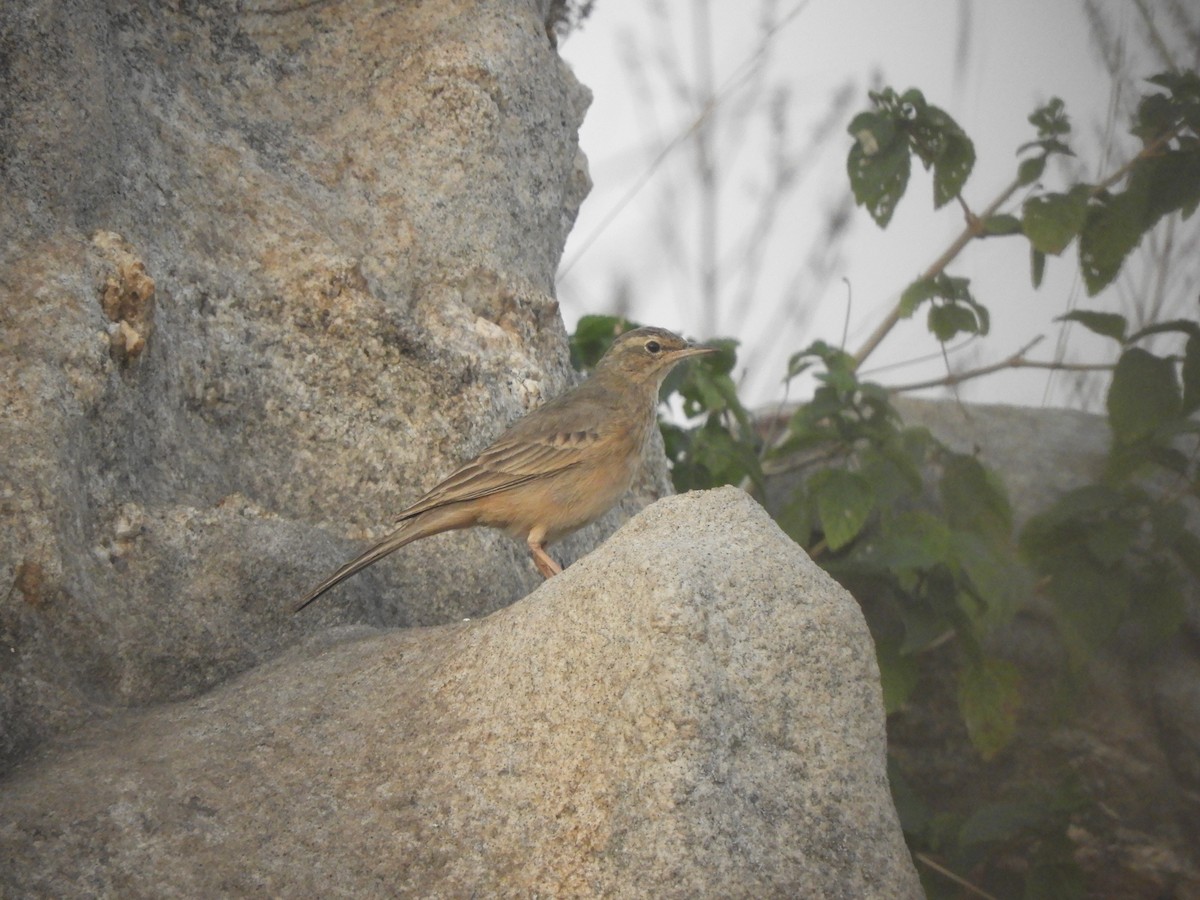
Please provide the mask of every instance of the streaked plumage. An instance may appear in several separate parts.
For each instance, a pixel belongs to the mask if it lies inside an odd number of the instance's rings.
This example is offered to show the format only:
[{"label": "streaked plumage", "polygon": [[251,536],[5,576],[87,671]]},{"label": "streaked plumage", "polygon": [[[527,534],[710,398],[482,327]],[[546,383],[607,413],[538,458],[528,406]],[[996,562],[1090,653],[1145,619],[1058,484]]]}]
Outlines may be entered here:
[{"label": "streaked plumage", "polygon": [[479,525],[498,528],[527,542],[537,569],[547,578],[561,571],[544,546],[598,519],[627,492],[643,457],[646,442],[655,424],[659,388],[668,371],[685,357],[715,351],[694,346],[663,328],[640,328],[619,336],[585,382],[520,419],[476,458],[462,466],[397,517],[398,529],[331,575],[299,602],[294,611],[301,610],[331,587],[408,543],[440,532]]}]

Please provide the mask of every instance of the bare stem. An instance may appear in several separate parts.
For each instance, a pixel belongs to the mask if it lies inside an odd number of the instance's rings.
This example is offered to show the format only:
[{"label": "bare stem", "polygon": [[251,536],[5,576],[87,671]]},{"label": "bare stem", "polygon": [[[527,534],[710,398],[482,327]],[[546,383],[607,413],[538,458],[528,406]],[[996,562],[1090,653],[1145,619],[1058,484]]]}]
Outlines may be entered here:
[{"label": "bare stem", "polygon": [[955,386],[969,380],[991,374],[1000,370],[1023,368],[1062,371],[1110,371],[1115,366],[1106,363],[1092,364],[1038,361],[1026,359],[1026,353],[1043,340],[1044,336],[1040,335],[1015,353],[1006,358],[995,363],[958,373],[950,373],[941,377],[924,381],[889,387],[890,391],[898,393],[934,387]]},{"label": "bare stem", "polygon": [[917,860],[927,867],[952,881],[971,893],[986,900],[997,900],[997,898],[938,863],[927,854],[918,852],[915,856]]},{"label": "bare stem", "polygon": [[[930,279],[940,274],[971,240],[982,234],[983,223],[997,211],[1022,185],[1020,179],[1014,179],[978,217],[967,214],[967,223],[963,230],[937,259],[922,273],[918,280]],[[876,349],[901,318],[900,305],[897,303],[854,356],[854,366],[856,370]],[[962,206],[967,209],[965,201]]]}]

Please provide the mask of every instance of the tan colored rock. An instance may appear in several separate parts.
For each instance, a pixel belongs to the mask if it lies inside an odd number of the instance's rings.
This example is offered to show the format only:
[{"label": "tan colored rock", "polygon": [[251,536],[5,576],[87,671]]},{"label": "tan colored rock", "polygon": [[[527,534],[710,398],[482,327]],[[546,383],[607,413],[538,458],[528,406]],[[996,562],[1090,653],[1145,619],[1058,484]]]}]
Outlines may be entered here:
[{"label": "tan colored rock", "polygon": [[[389,525],[396,511],[477,452],[534,403],[563,391],[573,380],[553,290],[554,267],[588,184],[576,134],[589,98],[550,45],[537,5],[527,0],[453,0],[441,3],[168,3],[8,0],[0,5],[0,155],[4,160],[0,199],[0,540],[0,772],[44,738],[109,707],[190,696],[274,654],[305,632],[337,622],[428,624],[481,614],[524,595],[540,581],[518,547],[499,534],[481,532],[436,538],[352,581],[301,620],[286,614],[293,599]],[[667,484],[659,455],[629,506],[559,549],[567,563]],[[137,508],[141,525],[132,533],[126,512]],[[241,509],[222,506],[230,495],[247,499]]]},{"label": "tan colored rock", "polygon": [[638,516],[599,549],[521,601],[484,619],[433,628],[375,633],[346,628],[286,654],[202,698],[115,720],[12,774],[0,796],[0,892],[73,896],[82,892],[165,897],[261,894],[279,896],[526,896],[903,898],[921,894],[901,836],[886,781],[882,703],[871,641],[856,603],[804,555],[748,496],[728,488],[663,500]]}]

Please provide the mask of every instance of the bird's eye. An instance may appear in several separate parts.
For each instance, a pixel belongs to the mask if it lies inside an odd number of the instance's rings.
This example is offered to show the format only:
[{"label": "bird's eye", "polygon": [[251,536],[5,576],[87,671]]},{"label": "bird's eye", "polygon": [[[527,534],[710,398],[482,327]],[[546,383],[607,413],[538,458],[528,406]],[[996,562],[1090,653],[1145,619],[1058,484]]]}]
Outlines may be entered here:
[{"label": "bird's eye", "polygon": [[658,354],[662,349],[660,343],[654,340],[646,341],[645,348],[650,354]]}]

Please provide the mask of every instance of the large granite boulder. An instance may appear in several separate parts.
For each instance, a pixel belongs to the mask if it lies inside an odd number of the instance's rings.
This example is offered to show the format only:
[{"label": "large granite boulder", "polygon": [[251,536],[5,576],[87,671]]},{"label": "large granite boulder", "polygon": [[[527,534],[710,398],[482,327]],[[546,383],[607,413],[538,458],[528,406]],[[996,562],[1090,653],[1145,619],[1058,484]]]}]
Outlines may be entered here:
[{"label": "large granite boulder", "polygon": [[[189,697],[280,651],[307,631],[341,622],[428,624],[482,614],[523,596],[539,582],[523,548],[486,530],[433,538],[352,580],[302,618],[288,615],[293,599],[389,526],[394,513],[484,446],[512,420],[573,381],[553,291],[554,268],[588,182],[576,132],[589,99],[547,39],[544,4],[526,0],[453,0],[433,5],[366,0],[337,4],[17,0],[0,4],[0,305],[0,577],[0,771],[48,736],[106,709]],[[626,510],[556,550],[566,563],[665,487],[661,454]]]},{"label": "large granite boulder", "polygon": [[0,893],[11,896],[438,896],[904,898],[922,895],[894,812],[886,778],[884,719],[873,646],[860,610],[744,493],[729,488],[664,499],[637,516],[603,546],[514,605],[481,619],[436,627],[374,632],[361,626],[329,632],[197,699],[117,717],[18,767],[0,793]]}]

